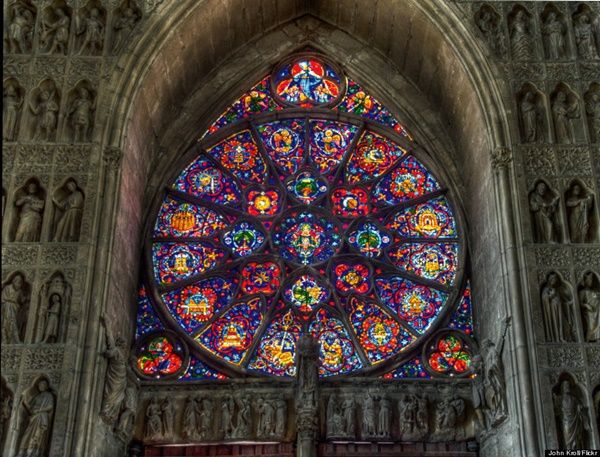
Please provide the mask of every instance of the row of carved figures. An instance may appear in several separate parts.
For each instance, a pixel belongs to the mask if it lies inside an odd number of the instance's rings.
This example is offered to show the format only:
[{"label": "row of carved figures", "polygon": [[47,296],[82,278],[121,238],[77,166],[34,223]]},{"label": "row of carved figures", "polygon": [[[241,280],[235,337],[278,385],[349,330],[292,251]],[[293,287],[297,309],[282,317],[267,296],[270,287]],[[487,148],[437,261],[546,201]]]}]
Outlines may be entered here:
[{"label": "row of carved figures", "polygon": [[577,294],[573,294],[571,285],[562,278],[559,273],[552,271],[547,276],[541,290],[541,300],[543,311],[546,340],[550,342],[570,342],[582,340],[586,342],[600,342],[600,278],[597,273],[590,271],[584,273],[577,287]]},{"label": "row of carved figures", "polygon": [[28,140],[48,142],[56,141],[62,137],[66,141],[78,143],[90,141],[94,123],[94,116],[96,108],[96,93],[89,81],[82,80],[67,93],[64,107],[61,103],[61,93],[55,82],[50,79],[46,79],[30,92],[28,98],[25,90],[15,78],[7,78],[3,84],[3,139],[7,141]]},{"label": "row of carved figures", "polygon": [[[8,203],[6,194],[3,189],[2,202],[2,214],[6,222],[5,231],[6,239],[16,242],[38,242],[44,239],[56,242],[77,242],[79,238],[85,200],[85,194],[74,178],[68,178],[59,186],[55,190],[50,197],[47,197],[47,192],[37,179],[33,177],[27,180],[24,185],[17,189]],[[50,199],[51,205],[46,204],[48,198]],[[7,204],[9,209],[5,212]]]},{"label": "row of carved figures", "polygon": [[[284,439],[288,412],[286,399],[280,398],[270,398],[266,396],[252,396],[248,393],[239,392],[217,400],[206,397],[194,396],[185,399],[184,404],[178,409],[175,398],[167,397],[161,401],[156,397],[152,398],[146,408],[144,434],[146,440],[154,442],[173,442],[179,437],[187,442],[238,439]],[[178,429],[176,418],[178,410],[183,410]],[[216,411],[220,411],[220,421],[217,416]]]},{"label": "row of carved figures", "polygon": [[[15,0],[7,9],[7,21],[4,34],[5,50],[12,54],[25,54],[37,51],[44,54],[100,56],[106,47],[113,53],[118,52],[126,43],[129,36],[142,17],[142,12],[135,0],[124,0],[112,15],[111,36],[106,36],[108,13],[99,0],[91,0],[82,8],[74,10],[59,0],[53,2],[38,13],[38,9],[28,0]],[[106,39],[110,40],[107,46]]]},{"label": "row of carved figures", "polygon": [[541,143],[553,141],[560,144],[587,143],[585,129],[586,119],[590,142],[600,142],[600,82],[593,82],[583,97],[584,103],[581,103],[581,97],[565,83],[558,83],[548,97],[532,83],[525,83],[516,95],[519,112],[519,120],[522,143]]},{"label": "row of carved figures", "polygon": [[7,280],[2,284],[1,301],[1,344],[16,344],[24,342],[28,333],[28,322],[32,319],[30,334],[26,339],[34,343],[55,343],[64,341],[66,330],[66,322],[70,306],[71,296],[71,286],[62,273],[57,271],[53,274],[42,284],[36,296],[35,309],[31,310],[34,317],[30,317],[31,293],[32,288],[24,273],[17,271],[8,276]]},{"label": "row of carved figures", "polygon": [[[596,242],[598,238],[599,227],[595,195],[578,179],[573,180],[563,193],[564,198],[561,200],[561,194],[552,189],[550,185],[543,179],[538,179],[529,194],[529,208],[532,218],[532,225],[535,243],[558,243],[562,242],[581,243]],[[563,230],[563,225],[567,226],[568,230]],[[566,225],[564,223],[566,214]]]},{"label": "row of carved figures", "polygon": [[[510,49],[510,58],[520,61],[536,60],[542,56],[549,61],[561,61],[577,58],[589,60],[600,58],[600,18],[587,4],[581,3],[572,9],[570,16],[564,13],[555,5],[548,3],[544,9],[539,13],[539,23],[534,18],[538,15],[521,4],[515,4],[508,14],[506,22],[502,21],[502,16],[497,9],[489,4],[483,4],[475,14],[474,18],[476,24],[492,51],[500,58],[508,58]],[[542,43],[541,49],[537,49],[537,43]]]}]

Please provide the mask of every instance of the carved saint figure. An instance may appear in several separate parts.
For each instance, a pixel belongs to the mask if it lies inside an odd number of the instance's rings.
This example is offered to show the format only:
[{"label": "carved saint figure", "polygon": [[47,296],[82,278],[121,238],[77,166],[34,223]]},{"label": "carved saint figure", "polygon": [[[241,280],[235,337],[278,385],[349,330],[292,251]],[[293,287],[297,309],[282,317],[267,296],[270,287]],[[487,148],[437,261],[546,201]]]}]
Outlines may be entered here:
[{"label": "carved saint figure", "polygon": [[566,94],[563,90],[559,90],[556,95],[552,107],[556,136],[558,142],[572,144],[575,140],[574,130],[572,120],[579,117],[579,103],[575,100],[570,105]]},{"label": "carved saint figure", "polygon": [[44,89],[39,94],[37,107],[30,103],[30,109],[36,117],[36,123],[34,135],[34,140],[51,141],[56,129],[58,116],[59,106],[56,100],[56,94],[54,90]]},{"label": "carved saint figure", "polygon": [[275,430],[274,432],[276,437],[281,437],[285,434],[287,413],[287,404],[285,400],[281,399],[277,399],[275,402]]},{"label": "carved saint figure", "polygon": [[200,433],[202,438],[206,439],[212,436],[213,412],[213,402],[208,399],[203,399],[201,403],[200,418]]},{"label": "carved saint figure", "polygon": [[543,135],[541,127],[541,114],[537,104],[535,95],[533,91],[529,90],[523,96],[519,104],[521,119],[521,125],[523,140],[526,142],[539,142],[543,139]]},{"label": "carved saint figure", "polygon": [[182,432],[183,436],[189,439],[193,438],[197,435],[199,406],[198,399],[194,397],[192,397],[187,400],[184,411],[183,416]]},{"label": "carved saint figure", "polygon": [[122,47],[132,32],[139,18],[139,16],[133,8],[129,7],[124,9],[121,15],[117,16],[113,27],[114,31],[114,39],[112,47],[113,52],[118,52]]},{"label": "carved saint figure", "polygon": [[586,111],[591,118],[591,129],[593,133],[594,139],[595,142],[600,143],[600,95],[597,93],[593,93],[589,98],[586,107]]},{"label": "carved saint figure", "polygon": [[1,298],[1,316],[2,320],[1,327],[1,340],[2,344],[15,344],[21,342],[21,330],[22,325],[21,318],[23,314],[23,308],[27,305],[29,298],[23,275],[17,272],[13,277],[11,281],[2,287]]},{"label": "carved saint figure", "polygon": [[584,438],[584,430],[588,425],[585,416],[583,406],[580,401],[571,391],[571,383],[567,380],[563,380],[560,385],[560,394],[556,396],[555,401],[556,412],[559,422],[560,429],[562,437],[562,448],[567,449],[580,449],[585,447]]},{"label": "carved saint figure", "polygon": [[328,399],[327,408],[327,422],[326,420],[327,428],[327,437],[338,437],[344,434],[343,431],[344,428],[342,415],[338,406],[339,401],[337,396],[332,394]]},{"label": "carved saint figure", "polygon": [[161,407],[162,413],[162,425],[163,437],[168,439],[174,437],[175,408],[174,402],[171,397],[167,397],[163,402]]},{"label": "carved saint figure", "polygon": [[486,8],[482,8],[477,22],[479,28],[485,37],[488,44],[495,53],[500,56],[504,56],[506,50],[505,46],[505,38],[499,26],[498,21],[490,10]]},{"label": "carved saint figure", "polygon": [[258,423],[258,435],[264,437],[269,437],[273,435],[275,422],[274,423],[275,415],[275,411],[273,403],[267,399],[260,399],[258,405],[257,409],[259,414]]},{"label": "carved saint figure", "polygon": [[234,399],[230,396],[223,399],[222,404],[222,413],[221,417],[222,421],[222,429],[225,438],[230,438],[232,434],[234,428],[233,424],[234,404]]},{"label": "carved saint figure", "polygon": [[584,275],[583,282],[583,286],[579,292],[579,300],[582,311],[584,330],[584,337],[586,342],[595,342],[600,341],[600,289],[596,283],[593,272],[588,272]]},{"label": "carved saint figure", "polygon": [[147,407],[145,415],[146,417],[145,433],[145,437],[149,440],[156,440],[161,439],[163,435],[162,430],[162,413],[161,408],[156,397],[153,397]]},{"label": "carved saint figure", "polygon": [[77,32],[79,34],[83,34],[83,41],[78,53],[80,55],[87,51],[89,54],[94,55],[100,53],[102,49],[104,30],[104,26],[100,15],[100,11],[96,8],[93,8],[89,11],[89,15],[83,19],[81,27]]},{"label": "carved saint figure", "polygon": [[45,204],[44,200],[39,197],[39,189],[36,181],[31,181],[26,188],[27,193],[19,198],[15,201],[15,207],[20,208],[19,219],[15,235],[15,241],[20,242],[35,242],[39,241],[42,222],[42,214]]},{"label": "carved saint figure", "polygon": [[348,437],[354,437],[355,435],[356,424],[355,419],[355,402],[353,397],[346,397],[342,403],[341,407],[343,419],[344,427],[343,426],[344,434]]},{"label": "carved saint figure", "polygon": [[539,181],[536,185],[534,191],[530,193],[529,202],[530,210],[533,214],[533,225],[536,241],[542,243],[554,243],[558,240],[555,228],[555,219],[559,198],[551,193],[543,181]]},{"label": "carved saint figure", "polygon": [[571,325],[570,312],[571,300],[562,289],[560,279],[556,273],[549,273],[545,286],[542,289],[541,297],[542,301],[546,335],[547,340],[551,342],[563,342],[570,341],[568,337],[571,333]]},{"label": "carved saint figure", "polygon": [[408,441],[416,441],[422,439],[427,432],[428,422],[428,417],[426,400],[413,395],[405,394],[400,399],[398,406],[400,426],[400,432],[403,440]]},{"label": "carved saint figure", "polygon": [[7,141],[14,141],[16,138],[19,115],[23,103],[23,99],[20,95],[14,83],[9,82],[4,89],[3,106],[3,139]]},{"label": "carved saint figure", "polygon": [[9,52],[12,53],[25,53],[30,50],[34,27],[34,18],[32,12],[18,4],[13,8],[12,15],[12,19],[9,24],[7,33]]},{"label": "carved saint figure", "polygon": [[79,232],[82,218],[84,199],[84,195],[79,189],[75,181],[69,180],[66,185],[66,189],[70,193],[60,201],[55,196],[52,203],[63,212],[58,222],[54,236],[54,241],[63,242],[74,242],[79,240]]},{"label": "carved saint figure", "polygon": [[25,428],[18,448],[17,457],[42,457],[47,455],[48,447],[48,439],[50,435],[51,423],[55,405],[54,395],[49,390],[49,385],[47,379],[40,379],[37,384],[38,393],[30,400],[23,399],[22,404],[26,412],[27,419]]},{"label": "carved saint figure", "polygon": [[593,204],[593,194],[584,192],[579,184],[575,183],[572,187],[571,191],[567,198],[565,203],[567,208],[569,226],[571,241],[575,243],[583,243],[587,241],[590,227],[590,215]]},{"label": "carved saint figure", "polygon": [[523,10],[519,9],[516,13],[512,22],[510,25],[510,40],[512,53],[514,60],[528,60],[531,56],[531,47],[530,34],[528,29],[529,27],[529,21]]},{"label": "carved saint figure", "polygon": [[460,439],[463,432],[459,427],[463,420],[465,411],[465,403],[463,399],[454,397],[455,398],[444,398],[436,405],[434,419],[434,427],[437,440],[441,440],[442,441]]},{"label": "carved saint figure", "polygon": [[564,28],[563,24],[558,20],[554,11],[550,11],[542,27],[542,32],[544,36],[546,45],[547,58],[557,60],[565,57],[565,51]]},{"label": "carved saint figure", "polygon": [[377,428],[377,435],[384,438],[389,437],[390,433],[391,411],[391,403],[389,399],[385,396],[380,399],[379,408]]},{"label": "carved saint figure", "polygon": [[372,437],[376,435],[375,416],[375,408],[373,396],[369,393],[367,393],[363,401],[362,408],[362,433],[363,437]]},{"label": "carved saint figure", "polygon": [[48,54],[56,53],[65,54],[67,50],[69,35],[70,19],[63,9],[59,8],[55,8],[53,11],[53,16],[57,19],[53,22],[51,22],[51,15],[49,10],[42,22],[42,31],[40,40],[43,47]]},{"label": "carved saint figure", "polygon": [[598,57],[597,49],[595,41],[594,31],[590,19],[588,15],[584,13],[577,18],[574,25],[575,39],[579,55],[584,59],[597,59]]},{"label": "carved saint figure", "polygon": [[50,296],[50,302],[46,312],[44,333],[42,341],[46,343],[53,343],[57,341],[58,337],[60,316],[62,305],[62,299],[60,295],[55,293]]},{"label": "carved saint figure", "polygon": [[504,327],[502,335],[498,344],[490,340],[484,341],[482,355],[483,355],[484,369],[483,389],[486,407],[486,412],[488,415],[488,425],[492,427],[503,421],[507,414],[507,408],[506,389],[504,377],[504,369],[502,357],[507,332],[510,325],[511,318],[509,316],[504,322]]},{"label": "carved saint figure", "polygon": [[102,317],[101,322],[105,330],[107,348],[102,354],[107,360],[107,367],[104,388],[102,407],[100,415],[109,423],[113,423],[117,417],[124,397],[127,384],[127,368],[126,357],[124,353],[124,341],[120,336],[115,340],[110,329],[107,325],[104,317]]},{"label": "carved saint figure", "polygon": [[93,110],[95,109],[95,104],[89,91],[84,87],[80,87],[78,90],[78,94],[73,101],[69,110],[70,120],[73,131],[73,138],[75,142],[84,142],[88,141],[88,134],[92,119]]},{"label": "carved saint figure", "polygon": [[233,432],[236,437],[241,438],[246,438],[250,435],[251,425],[251,411],[250,400],[245,396],[237,395],[235,398],[235,402],[237,406],[238,410],[236,418],[236,423],[235,428]]},{"label": "carved saint figure", "polygon": [[137,389],[132,385],[130,385],[126,388],[125,395],[118,422],[117,431],[123,436],[128,437],[134,424],[137,407]]}]

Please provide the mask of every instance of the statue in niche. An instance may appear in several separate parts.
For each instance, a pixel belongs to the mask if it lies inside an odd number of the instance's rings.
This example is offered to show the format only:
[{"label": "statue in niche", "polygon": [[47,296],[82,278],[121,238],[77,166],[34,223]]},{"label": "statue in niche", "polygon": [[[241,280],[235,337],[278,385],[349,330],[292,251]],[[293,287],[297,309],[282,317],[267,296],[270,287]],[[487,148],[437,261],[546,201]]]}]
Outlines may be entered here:
[{"label": "statue in niche", "polygon": [[422,439],[427,434],[428,428],[428,417],[427,404],[426,400],[414,395],[408,394],[403,394],[400,399],[398,405],[400,428],[401,437],[405,441],[417,441]]},{"label": "statue in niche", "polygon": [[57,100],[56,92],[54,88],[50,89],[42,89],[38,97],[37,107],[30,103],[30,109],[36,118],[36,125],[33,139],[39,141],[51,141],[56,131],[59,107]]},{"label": "statue in niche", "polygon": [[57,272],[41,287],[39,298],[38,319],[34,338],[34,342],[40,342],[53,343],[57,342],[59,338],[61,317],[67,310],[70,297],[70,286],[61,273]]},{"label": "statue in niche", "polygon": [[202,399],[199,419],[200,427],[200,435],[202,439],[206,439],[212,437],[213,411],[213,403],[211,400],[204,398],[206,399]]},{"label": "statue in niche", "polygon": [[595,39],[593,27],[591,23],[589,15],[583,12],[575,21],[574,28],[575,40],[580,57],[584,59],[598,59],[598,54]]},{"label": "statue in niche", "polygon": [[588,240],[588,236],[590,228],[590,218],[593,205],[593,195],[584,191],[579,183],[573,183],[571,190],[568,194],[565,202],[567,210],[571,243],[584,243]]},{"label": "statue in niche", "polygon": [[472,381],[472,401],[478,427],[484,429],[487,427],[485,417],[486,404],[485,403],[485,389],[483,379],[484,375],[483,370],[483,361],[480,354],[475,354],[472,359],[471,367],[475,375]]},{"label": "statue in niche", "polygon": [[[51,14],[50,10],[46,10],[46,14],[42,21],[42,28],[40,40],[41,46],[44,52],[51,54],[55,53],[66,54],[68,45],[70,24],[70,18],[62,8],[54,8]],[[52,21],[52,17],[54,17],[55,21]]]},{"label": "statue in niche", "polygon": [[53,394],[49,389],[49,383],[44,377],[37,382],[36,387],[37,392],[30,400],[23,398],[21,402],[25,411],[26,419],[26,425],[22,434],[17,453],[17,457],[41,457],[47,455],[48,449],[48,441],[51,431],[52,418],[55,406],[55,399]]},{"label": "statue in niche", "polygon": [[130,384],[126,389],[123,403],[121,409],[117,427],[118,433],[126,440],[129,436],[133,427],[137,409],[137,390],[134,385]]},{"label": "statue in niche", "polygon": [[435,409],[434,420],[434,441],[459,441],[464,439],[464,431],[461,425],[464,419],[465,409],[465,403],[463,399],[456,397],[445,398],[438,402]]},{"label": "statue in niche", "polygon": [[391,424],[391,408],[392,408],[390,400],[384,395],[379,402],[379,408],[377,428],[377,433],[378,437],[385,438],[389,438],[390,434]]},{"label": "statue in niche", "polygon": [[53,343],[57,341],[58,337],[60,318],[62,303],[62,297],[58,294],[55,293],[50,296],[50,302],[46,312],[45,320],[45,324],[42,341],[46,343]]},{"label": "statue in niche", "polygon": [[0,449],[4,449],[4,441],[9,424],[12,410],[13,398],[12,392],[10,390],[5,384],[4,379],[1,380],[0,405]]},{"label": "statue in niche", "polygon": [[564,37],[565,29],[564,25],[557,18],[555,11],[550,11],[547,16],[546,20],[542,26],[542,33],[545,39],[546,47],[546,52],[549,59],[557,60],[565,57],[565,41]]},{"label": "statue in niche", "polygon": [[81,26],[77,31],[78,36],[83,34],[83,40],[80,48],[77,54],[81,55],[87,52],[88,54],[93,55],[100,54],[102,50],[103,39],[104,35],[104,25],[98,8],[91,8],[87,16],[81,22]]},{"label": "statue in niche", "polygon": [[555,409],[559,424],[560,434],[562,439],[561,448],[566,449],[578,449],[585,448],[585,433],[589,428],[582,403],[571,391],[571,383],[567,380],[563,380],[560,385],[560,394],[555,395]]},{"label": "statue in niche", "polygon": [[248,438],[250,434],[251,426],[251,407],[250,403],[249,398],[238,393],[235,397],[235,403],[237,407],[236,423],[233,431],[233,435],[238,438]]},{"label": "statue in niche", "polygon": [[535,94],[532,90],[528,90],[523,96],[520,102],[519,106],[521,118],[521,127],[523,140],[528,143],[539,142],[543,140],[543,129],[542,114],[536,100]]},{"label": "statue in niche", "polygon": [[275,436],[280,437],[280,438],[284,436],[286,427],[287,409],[287,404],[285,400],[281,399],[277,399],[275,402],[275,431],[274,429]]},{"label": "statue in niche", "polygon": [[514,18],[509,28],[510,36],[510,41],[513,59],[518,60],[528,60],[531,56],[531,39],[529,29],[529,20],[523,10],[519,9],[514,16]]},{"label": "statue in niche", "polygon": [[163,437],[171,440],[174,436],[175,412],[175,407],[173,399],[171,397],[167,397],[163,402],[161,406],[162,416],[162,425]]},{"label": "statue in niche", "polygon": [[26,194],[18,197],[14,203],[16,207],[20,209],[19,214],[19,218],[14,241],[19,242],[39,242],[42,223],[42,215],[45,204],[45,200],[41,197],[43,194],[35,181],[30,181],[26,187]]},{"label": "statue in niche", "polygon": [[112,46],[112,51],[115,53],[121,50],[127,39],[131,34],[137,23],[140,19],[140,15],[135,9],[128,5],[117,17],[113,26],[114,34],[114,38]]},{"label": "statue in niche", "polygon": [[552,113],[553,115],[557,142],[570,144],[575,142],[575,137],[572,119],[579,118],[579,103],[575,100],[569,104],[566,92],[560,89],[556,94],[552,107]]},{"label": "statue in niche", "polygon": [[367,393],[362,403],[362,433],[363,437],[373,437],[376,435],[375,416],[375,406],[373,396],[369,393]]},{"label": "statue in niche", "polygon": [[488,44],[495,54],[499,56],[505,56],[506,50],[505,37],[500,28],[499,23],[493,12],[486,8],[481,8],[477,23]]},{"label": "statue in niche", "polygon": [[571,336],[574,332],[573,331],[571,312],[572,300],[562,284],[558,274],[551,272],[548,276],[541,293],[545,326],[546,338],[548,342],[564,342],[571,341]]},{"label": "statue in niche", "polygon": [[73,133],[73,141],[79,143],[88,141],[89,131],[93,118],[93,112],[95,109],[95,103],[89,90],[84,87],[80,86],[77,91],[77,95],[72,102],[68,112],[70,117],[70,123]]},{"label": "statue in niche", "polygon": [[595,142],[600,143],[600,95],[597,93],[593,93],[589,98],[586,106],[586,110],[587,114],[591,117],[591,130],[593,134]]},{"label": "statue in niche", "polygon": [[193,397],[187,399],[183,415],[182,434],[185,438],[192,439],[197,436],[199,410],[200,410],[198,399]]},{"label": "statue in niche", "polygon": [[17,136],[19,115],[23,102],[23,98],[19,93],[15,82],[9,81],[4,88],[3,99],[3,139],[7,141],[14,141]]},{"label": "statue in niche", "polygon": [[539,181],[530,195],[529,200],[530,211],[533,213],[533,225],[536,241],[540,243],[556,243],[558,238],[555,227],[556,223],[556,214],[558,207],[559,197],[554,195],[549,191],[547,186],[543,181]]},{"label": "statue in niche", "polygon": [[356,424],[355,419],[355,401],[353,397],[346,397],[343,401],[341,407],[342,414],[343,420],[343,432],[346,437],[353,438],[355,437]]},{"label": "statue in niche", "polygon": [[145,415],[146,416],[145,437],[149,440],[157,440],[161,439],[163,435],[162,428],[162,411],[157,398],[153,397],[147,407]]},{"label": "statue in niche", "polygon": [[338,406],[339,401],[336,395],[332,394],[328,399],[327,408],[327,438],[338,437],[344,435],[344,431],[343,418],[340,410]]},{"label": "statue in niche", "polygon": [[29,9],[18,3],[11,8],[11,18],[9,22],[7,33],[7,39],[9,52],[22,54],[30,51],[34,29],[34,15]]},{"label": "statue in niche", "polygon": [[8,281],[3,286],[1,296],[2,307],[1,312],[2,323],[1,324],[1,340],[2,344],[16,344],[22,342],[22,329],[24,326],[26,312],[29,302],[29,293],[27,284],[23,275],[19,271]]},{"label": "statue in niche", "polygon": [[53,240],[59,242],[76,242],[79,238],[79,234],[83,212],[84,198],[83,192],[79,188],[74,180],[70,179],[65,186],[68,194],[61,199],[59,199],[55,192],[53,199],[54,206],[61,212],[56,228]]},{"label": "statue in niche", "polygon": [[222,429],[225,438],[231,438],[234,427],[233,424],[234,404],[234,401],[232,397],[228,397],[223,399],[222,404]]},{"label": "statue in niche", "polygon": [[274,427],[275,411],[273,403],[267,399],[259,399],[257,409],[259,415],[258,418],[258,423],[257,432],[259,436],[264,437],[271,437],[274,433]]},{"label": "statue in niche", "polygon": [[113,423],[117,417],[124,397],[127,384],[127,361],[124,351],[125,341],[120,336],[115,339],[107,324],[105,318],[101,316],[101,323],[105,329],[106,337],[106,349],[102,354],[107,360],[107,366],[104,389],[102,406],[100,416],[108,423]]},{"label": "statue in niche", "polygon": [[504,322],[504,328],[500,340],[497,344],[490,340],[484,341],[482,355],[483,355],[484,369],[483,387],[487,416],[487,422],[490,427],[497,425],[503,421],[507,416],[508,411],[507,407],[506,388],[504,377],[504,369],[502,357],[507,332],[510,325],[511,318],[509,316]]},{"label": "statue in niche", "polygon": [[582,286],[579,292],[579,300],[582,312],[584,331],[584,338],[586,342],[596,342],[600,341],[600,286],[596,280],[594,273],[588,272],[583,276]]}]

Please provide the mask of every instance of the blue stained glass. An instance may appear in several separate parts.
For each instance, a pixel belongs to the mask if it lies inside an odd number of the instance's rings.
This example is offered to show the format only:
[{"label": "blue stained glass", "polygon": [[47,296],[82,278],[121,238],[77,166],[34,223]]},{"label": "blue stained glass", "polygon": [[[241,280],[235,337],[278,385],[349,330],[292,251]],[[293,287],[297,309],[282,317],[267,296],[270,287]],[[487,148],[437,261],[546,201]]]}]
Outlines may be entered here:
[{"label": "blue stained glass", "polygon": [[409,361],[395,369],[389,372],[382,376],[385,379],[430,379],[431,377],[425,369],[419,356]]},{"label": "blue stained glass", "polygon": [[185,372],[180,376],[179,380],[184,381],[213,380],[223,380],[228,379],[228,376],[211,368],[194,356],[190,356],[189,364]]},{"label": "blue stained glass", "polygon": [[164,329],[164,326],[157,315],[154,309],[145,286],[143,285],[139,287],[138,296],[138,307],[136,321],[137,324],[135,336],[136,340],[147,334]]},{"label": "blue stained glass", "polygon": [[467,281],[465,287],[462,292],[461,299],[457,309],[452,313],[448,326],[449,328],[461,330],[467,334],[473,336],[473,326],[472,303],[470,281]]}]

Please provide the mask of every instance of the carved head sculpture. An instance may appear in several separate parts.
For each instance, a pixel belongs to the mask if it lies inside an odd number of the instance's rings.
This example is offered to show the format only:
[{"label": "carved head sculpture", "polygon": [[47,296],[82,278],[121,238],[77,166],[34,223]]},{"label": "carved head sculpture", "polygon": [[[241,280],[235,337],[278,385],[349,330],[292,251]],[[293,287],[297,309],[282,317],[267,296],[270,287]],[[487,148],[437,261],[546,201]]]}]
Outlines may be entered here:
[{"label": "carved head sculpture", "polygon": [[547,188],[546,184],[544,182],[540,181],[536,186],[536,191],[540,196],[544,196],[546,192]]},{"label": "carved head sculpture", "polygon": [[533,102],[534,100],[534,94],[533,92],[529,90],[529,91],[525,93],[524,97],[525,101],[529,102]]},{"label": "carved head sculpture", "polygon": [[30,182],[27,187],[27,190],[30,195],[36,194],[38,189],[37,184],[34,182]]},{"label": "carved head sculpture", "polygon": [[575,196],[579,196],[581,193],[581,188],[579,184],[575,183],[572,188],[572,195]]},{"label": "carved head sculpture", "polygon": [[9,84],[6,88],[6,95],[12,97],[16,96],[17,94],[15,87],[13,84]]},{"label": "carved head sculpture", "polygon": [[594,277],[592,272],[588,272],[584,275],[583,284],[586,288],[592,288],[593,286],[594,281]]},{"label": "carved head sculpture", "polygon": [[547,21],[549,23],[554,22],[556,18],[556,13],[552,11],[548,14]]},{"label": "carved head sculpture", "polygon": [[566,101],[566,94],[561,89],[556,95],[556,100],[561,103]]},{"label": "carved head sculpture", "polygon": [[57,8],[55,11],[56,16],[58,16],[59,20],[66,16],[65,15],[64,11],[60,8]]},{"label": "carved head sculpture", "polygon": [[40,98],[42,102],[48,101],[50,98],[50,92],[47,90],[45,90],[40,93]]},{"label": "carved head sculpture", "polygon": [[22,288],[24,280],[22,275],[19,273],[14,276],[12,281],[12,285],[14,289],[19,290]]},{"label": "carved head sculpture", "polygon": [[557,285],[558,283],[558,275],[555,273],[549,273],[547,281],[548,285],[553,287]]},{"label": "carved head sculpture", "polygon": [[50,298],[50,304],[53,305],[60,305],[61,301],[62,300],[60,295],[56,293],[53,293]]},{"label": "carved head sculpture", "polygon": [[85,99],[89,99],[90,97],[89,92],[86,88],[82,87],[80,87],[79,90],[79,94],[81,98]]},{"label": "carved head sculpture", "polygon": [[588,15],[584,13],[585,14],[580,15],[579,20],[580,23],[585,24],[589,23],[589,19]]},{"label": "carved head sculpture", "polygon": [[126,347],[125,346],[125,340],[121,337],[120,336],[115,339],[115,345],[120,348]]},{"label": "carved head sculpture", "polygon": [[39,391],[42,392],[46,391],[49,389],[49,385],[47,380],[45,379],[41,379],[38,383],[37,388],[38,386]]},{"label": "carved head sculpture", "polygon": [[[77,185],[74,180],[69,180],[66,185],[67,189],[71,192],[73,192],[77,189]],[[86,92],[87,94],[87,91]]]},{"label": "carved head sculpture", "polygon": [[570,382],[567,380],[563,380],[561,383],[561,394],[565,395],[566,394],[570,394],[571,386],[570,387]]},{"label": "carved head sculpture", "polygon": [[99,14],[99,12],[97,8],[92,8],[90,12],[90,17],[93,18],[98,18]]},{"label": "carved head sculpture", "polygon": [[519,9],[515,15],[515,20],[518,21],[524,21],[524,14],[523,10]]}]

